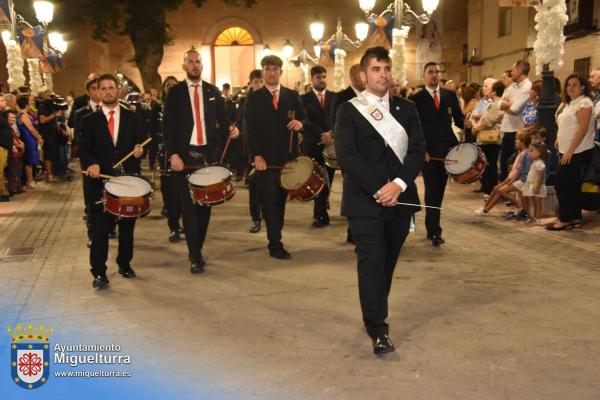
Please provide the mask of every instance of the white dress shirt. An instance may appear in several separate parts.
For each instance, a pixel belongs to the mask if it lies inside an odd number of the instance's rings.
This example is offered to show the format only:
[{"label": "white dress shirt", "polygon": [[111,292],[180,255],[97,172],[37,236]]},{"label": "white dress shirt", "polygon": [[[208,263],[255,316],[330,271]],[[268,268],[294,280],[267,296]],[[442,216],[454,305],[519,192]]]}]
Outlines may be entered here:
[{"label": "white dress shirt", "polygon": [[[558,147],[559,153],[564,154],[569,150],[577,132],[580,128],[579,121],[576,114],[581,108],[593,108],[593,101],[585,95],[582,95],[573,100],[561,110],[556,119],[558,127],[557,135]],[[591,117],[586,129],[586,133],[582,141],[575,150],[574,155],[590,149],[594,147],[594,119]]]},{"label": "white dress shirt", "polygon": [[97,111],[97,107],[103,105],[100,103],[96,103],[91,100],[89,102],[89,106],[91,107],[92,111]]},{"label": "white dress shirt", "polygon": [[429,94],[430,94],[433,99],[434,97],[434,90],[435,90],[439,100],[441,99],[440,94],[440,89],[439,85],[435,88],[430,88],[429,86],[425,86],[425,88]]},{"label": "white dress shirt", "polygon": [[529,99],[530,95],[529,95],[532,85],[531,81],[527,78],[518,83],[514,83],[505,90],[502,99],[511,103],[510,109],[512,113],[505,112],[500,129],[503,132],[515,132],[520,129],[522,121],[522,116],[526,103]]},{"label": "white dress shirt", "polygon": [[112,109],[111,109],[104,105],[102,105],[102,111],[106,118],[107,122],[109,121],[110,117],[110,111],[114,111],[113,117],[114,123],[114,128],[113,143],[115,147],[117,143],[118,139],[120,120],[120,107],[118,104]]},{"label": "white dress shirt", "polygon": [[200,115],[200,119],[202,131],[203,145],[207,145],[207,139],[205,119],[204,112],[204,106],[202,84],[202,79],[195,83],[186,78],[186,82],[188,87],[191,104],[191,106],[194,123],[189,144],[194,146],[198,146],[197,134],[196,115],[194,104],[194,94],[196,89],[193,85],[198,85],[199,105]]},{"label": "white dress shirt", "polygon": [[321,96],[323,96],[323,100],[324,99],[326,92],[324,89],[322,92],[316,91],[318,90],[312,89],[313,92],[317,98],[319,102],[320,105],[321,103]]},{"label": "white dress shirt", "polygon": [[[390,100],[389,91],[387,91],[383,97],[379,97],[372,93],[367,90],[361,93],[365,95],[379,104],[389,112],[390,110]],[[399,178],[394,178],[393,182],[399,185],[402,189],[402,192],[406,190],[407,186],[406,182]],[[387,148],[387,142],[386,145]]]}]

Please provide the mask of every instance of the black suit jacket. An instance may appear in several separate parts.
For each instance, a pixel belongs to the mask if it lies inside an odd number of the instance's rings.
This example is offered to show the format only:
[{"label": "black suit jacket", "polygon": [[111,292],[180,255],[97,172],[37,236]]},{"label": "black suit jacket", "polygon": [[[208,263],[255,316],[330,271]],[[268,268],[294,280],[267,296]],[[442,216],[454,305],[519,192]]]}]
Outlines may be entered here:
[{"label": "black suit jacket", "polygon": [[[136,144],[141,144],[144,140],[145,136],[141,121],[138,115],[119,105],[120,113],[119,128],[116,147],[113,143],[108,127],[106,116],[100,111],[90,113],[83,117],[81,125],[80,148],[80,159],[82,171],[94,164],[99,164],[101,174],[114,175],[118,172],[111,167],[133,150]],[[140,174],[140,164],[141,158],[132,157],[123,163],[123,168],[126,174]],[[90,179],[90,199],[99,199],[102,195],[103,184],[101,179]]]},{"label": "black suit jacket", "polygon": [[[185,160],[188,154],[191,137],[194,125],[193,111],[188,88],[185,80],[170,88],[165,101],[163,115],[163,133],[168,157],[176,153]],[[202,88],[203,106],[207,143],[207,161],[211,163],[218,162],[220,158],[222,149],[229,134],[229,128],[230,122],[227,115],[223,98],[217,87],[202,80]]]},{"label": "black suit jacket", "polygon": [[281,86],[277,111],[273,106],[271,92],[265,87],[248,95],[245,106],[245,127],[251,158],[261,155],[269,165],[281,165],[294,158],[298,155],[298,135],[295,131],[292,136],[292,151],[289,153],[289,144],[290,132],[287,128],[288,120],[288,111],[295,111],[295,119],[301,122],[306,130],[310,122],[307,120],[305,109],[298,92]]},{"label": "black suit jacket", "polygon": [[81,128],[82,122],[84,117],[94,111],[89,104],[72,113],[73,117],[73,126],[72,126],[74,134],[73,139],[73,145],[79,145],[81,138]]},{"label": "black suit jacket", "polygon": [[318,158],[323,149],[323,145],[318,143],[321,141],[321,134],[331,130],[331,112],[335,93],[325,90],[325,109],[322,108],[320,101],[312,90],[301,96],[302,101],[305,107],[310,124],[303,129],[303,141],[302,145],[304,153]]},{"label": "black suit jacket", "polygon": [[450,148],[458,143],[458,141],[452,130],[452,119],[459,128],[464,128],[464,117],[460,108],[459,102],[455,93],[444,88],[440,88],[440,108],[436,109],[433,98],[425,88],[410,98],[416,105],[421,120],[426,143],[427,152],[432,156],[437,157],[446,157]]},{"label": "black suit jacket", "polygon": [[333,101],[331,115],[331,126],[334,136],[335,134],[335,126],[337,118],[337,113],[340,106],[355,97],[356,97],[356,93],[352,87],[353,86],[349,86],[341,92],[336,93]]},{"label": "black suit jacket", "polygon": [[90,99],[89,97],[87,94],[80,96],[74,98],[73,103],[72,109],[67,122],[69,127],[74,128],[75,128],[75,115],[78,110],[88,105],[89,105],[89,101]]},{"label": "black suit jacket", "polygon": [[[408,150],[403,165],[398,159],[380,135],[350,101],[343,104],[339,108],[336,124],[336,151],[339,162],[344,173],[342,215],[349,217],[376,217],[382,214],[385,208],[377,203],[373,196],[382,186],[396,178],[402,179],[407,185],[407,189],[399,196],[399,202],[415,204],[420,203],[415,182],[416,178],[422,169],[424,162],[425,146],[421,123],[414,103],[397,97],[390,97],[390,112],[404,128],[409,138]],[[393,209],[400,215],[409,215],[420,210],[421,207],[397,206]]]}]

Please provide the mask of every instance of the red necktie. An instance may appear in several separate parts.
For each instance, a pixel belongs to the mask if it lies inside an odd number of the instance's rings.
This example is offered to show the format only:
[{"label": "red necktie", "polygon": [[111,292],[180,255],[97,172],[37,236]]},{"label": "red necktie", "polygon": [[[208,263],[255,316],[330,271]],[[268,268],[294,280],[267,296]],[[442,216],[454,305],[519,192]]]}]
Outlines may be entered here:
[{"label": "red necktie", "polygon": [[439,109],[440,105],[440,101],[438,95],[437,90],[434,90],[433,93],[434,102],[436,109],[440,110]]},{"label": "red necktie", "polygon": [[275,91],[272,91],[272,102],[275,110],[277,111],[278,107],[278,101],[277,94],[277,90],[273,90]]},{"label": "red necktie", "polygon": [[321,109],[325,109],[325,100],[324,93],[320,93],[321,106],[323,108]]},{"label": "red necktie", "polygon": [[194,84],[195,91],[194,92],[194,102],[195,118],[197,134],[197,142],[199,146],[204,145],[202,127],[200,115],[200,99],[198,91],[198,84]]},{"label": "red necktie", "polygon": [[114,115],[115,111],[109,111],[108,127],[111,137],[114,143],[114,123],[115,123],[114,119]]}]

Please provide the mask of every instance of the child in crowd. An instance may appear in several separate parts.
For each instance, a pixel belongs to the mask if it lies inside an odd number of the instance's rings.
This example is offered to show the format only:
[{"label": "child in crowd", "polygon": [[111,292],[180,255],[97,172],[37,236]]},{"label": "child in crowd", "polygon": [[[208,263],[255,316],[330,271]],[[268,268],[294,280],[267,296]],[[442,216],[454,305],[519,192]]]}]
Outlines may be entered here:
[{"label": "child in crowd", "polygon": [[538,140],[537,142],[530,144],[530,150],[531,158],[533,161],[527,175],[527,178],[522,190],[522,195],[523,209],[527,211],[530,207],[531,202],[533,202],[534,215],[530,222],[537,223],[539,218],[541,218],[541,199],[546,197],[547,192],[545,184],[546,176],[546,168],[545,164],[546,152],[546,145]]},{"label": "child in crowd", "polygon": [[511,171],[506,179],[495,186],[486,203],[483,207],[474,212],[478,215],[487,215],[492,208],[503,198],[514,204],[517,208],[522,206],[516,197],[512,193],[521,189],[525,182],[528,172],[530,163],[528,161],[529,146],[531,142],[531,133],[523,131],[518,133],[515,140],[515,147],[519,152],[513,164]]}]

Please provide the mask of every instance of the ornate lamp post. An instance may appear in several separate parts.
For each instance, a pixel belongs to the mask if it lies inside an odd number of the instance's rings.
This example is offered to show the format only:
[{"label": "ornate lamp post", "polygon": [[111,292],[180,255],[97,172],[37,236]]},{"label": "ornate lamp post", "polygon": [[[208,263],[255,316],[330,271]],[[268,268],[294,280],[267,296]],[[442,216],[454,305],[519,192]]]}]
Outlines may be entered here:
[{"label": "ornate lamp post", "polygon": [[310,27],[311,36],[315,43],[314,47],[317,58],[320,58],[321,47],[332,42],[336,42],[336,48],[334,52],[335,56],[334,65],[334,90],[342,90],[344,87],[344,81],[345,61],[346,53],[345,48],[358,48],[367,37],[369,28],[367,23],[356,23],[355,29],[357,40],[353,40],[344,33],[342,29],[342,20],[338,16],[336,33],[326,40],[322,40],[325,28],[324,24],[318,21],[311,24]]},{"label": "ornate lamp post", "polygon": [[403,0],[395,0],[387,6],[385,10],[378,15],[371,13],[377,0],[359,0],[359,6],[364,13],[367,20],[374,18],[390,15],[394,17],[394,28],[392,32],[392,47],[391,54],[393,61],[392,66],[393,70],[392,73],[394,77],[397,77],[402,85],[406,85],[405,50],[405,42],[412,25],[421,24],[426,24],[430,22],[431,16],[438,6],[440,0],[422,0],[422,7],[426,13],[418,14]]},{"label": "ornate lamp post", "polygon": [[[47,28],[53,19],[54,8],[53,4],[47,1],[35,1],[33,5],[35,10],[36,18],[41,24],[44,30],[44,39],[42,57],[46,56],[48,49],[48,43]],[[31,89],[34,93],[40,91],[45,87],[40,72],[40,59],[27,59],[30,75],[30,83]],[[52,87],[51,74],[45,74],[48,82]]]}]

